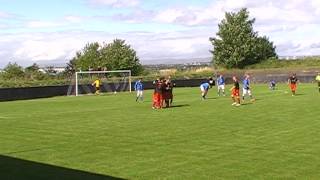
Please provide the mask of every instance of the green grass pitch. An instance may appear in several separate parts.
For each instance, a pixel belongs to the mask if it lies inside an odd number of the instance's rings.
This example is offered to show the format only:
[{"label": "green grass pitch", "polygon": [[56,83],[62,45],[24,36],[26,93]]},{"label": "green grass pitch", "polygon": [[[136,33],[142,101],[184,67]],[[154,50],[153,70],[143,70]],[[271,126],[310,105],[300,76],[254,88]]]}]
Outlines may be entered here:
[{"label": "green grass pitch", "polygon": [[[10,157],[67,168],[127,179],[320,179],[320,94],[314,84],[301,84],[298,89],[298,95],[292,98],[286,85],[280,85],[277,91],[271,92],[266,85],[254,85],[253,93],[257,100],[253,103],[246,103],[240,107],[232,107],[230,97],[217,97],[215,88],[210,90],[206,101],[201,101],[199,88],[175,88],[175,107],[169,109],[157,110],[151,109],[151,91],[145,91],[145,101],[141,103],[135,103],[135,94],[122,93],[99,96],[65,97],[0,103],[0,155]],[[7,174],[6,162],[1,161],[0,166],[0,179]],[[20,169],[21,174],[26,170]]]}]

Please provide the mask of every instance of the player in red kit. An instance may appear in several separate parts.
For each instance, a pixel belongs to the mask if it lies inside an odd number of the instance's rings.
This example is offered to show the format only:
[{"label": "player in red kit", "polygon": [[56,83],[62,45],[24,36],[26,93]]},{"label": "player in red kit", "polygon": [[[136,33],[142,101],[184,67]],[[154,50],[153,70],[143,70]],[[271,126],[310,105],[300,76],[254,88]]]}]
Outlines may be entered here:
[{"label": "player in red kit", "polygon": [[296,92],[298,80],[296,76],[296,74],[293,74],[290,78],[289,76],[288,82],[290,86],[290,88],[292,92],[292,96],[295,96],[296,94]]},{"label": "player in red kit", "polygon": [[232,92],[232,97],[231,95],[233,102],[232,106],[233,105],[234,106],[238,106],[242,105],[240,103],[240,87],[239,83],[238,78],[234,76],[233,79],[234,82],[234,86],[230,89]]},{"label": "player in red kit", "polygon": [[153,82],[154,86],[153,103],[153,104],[152,108],[155,109],[161,109],[162,107],[162,97],[163,85],[163,81],[159,79],[157,79],[157,80]]}]

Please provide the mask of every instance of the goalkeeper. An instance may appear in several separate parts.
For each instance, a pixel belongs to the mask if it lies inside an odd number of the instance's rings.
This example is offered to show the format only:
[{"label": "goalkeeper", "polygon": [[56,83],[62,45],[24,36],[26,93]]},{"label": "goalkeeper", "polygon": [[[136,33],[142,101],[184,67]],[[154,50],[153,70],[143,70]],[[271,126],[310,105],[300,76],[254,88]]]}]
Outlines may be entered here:
[{"label": "goalkeeper", "polygon": [[100,79],[97,78],[92,84],[93,87],[94,85],[95,89],[95,94],[98,95],[100,94],[100,89],[101,83]]}]

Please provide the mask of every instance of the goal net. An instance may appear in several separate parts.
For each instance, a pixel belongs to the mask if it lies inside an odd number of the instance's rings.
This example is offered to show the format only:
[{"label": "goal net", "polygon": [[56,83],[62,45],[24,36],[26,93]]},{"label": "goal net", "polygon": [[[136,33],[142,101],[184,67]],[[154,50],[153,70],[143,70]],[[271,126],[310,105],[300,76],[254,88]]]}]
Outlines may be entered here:
[{"label": "goal net", "polygon": [[113,93],[119,92],[132,91],[131,78],[131,71],[129,70],[120,70],[118,71],[88,71],[76,72],[73,78],[72,77],[72,82],[68,90],[68,95],[74,95],[76,96],[95,93],[95,87],[91,85],[95,80],[99,79],[100,81],[100,92],[102,93],[115,92]]}]

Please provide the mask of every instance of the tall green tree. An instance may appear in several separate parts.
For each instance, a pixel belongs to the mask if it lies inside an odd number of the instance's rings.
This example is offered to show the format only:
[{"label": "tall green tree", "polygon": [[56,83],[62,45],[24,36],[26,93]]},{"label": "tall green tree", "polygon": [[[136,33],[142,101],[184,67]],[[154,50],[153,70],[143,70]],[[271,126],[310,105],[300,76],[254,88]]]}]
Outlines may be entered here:
[{"label": "tall green tree", "polygon": [[268,37],[259,37],[257,32],[253,31],[253,25],[256,19],[250,19],[248,10],[245,7],[238,12],[234,13],[233,12],[225,14],[225,17],[219,25],[219,30],[214,38],[209,38],[214,48],[212,52],[213,56],[213,64],[221,65],[227,68],[244,68],[245,66],[257,63],[272,57],[277,57],[273,43],[269,41]]},{"label": "tall green tree", "polygon": [[96,69],[100,64],[101,66],[100,59],[101,59],[99,50],[100,46],[99,43],[95,42],[93,43],[89,43],[80,51],[76,53],[75,62],[74,62],[77,69],[85,71],[90,69],[92,68]]},{"label": "tall green tree", "polygon": [[107,70],[131,70],[133,75],[137,75],[141,73],[143,69],[135,50],[123,40],[115,39],[112,43],[100,45],[98,42],[88,44],[80,51],[76,55],[68,64],[66,71],[71,72],[78,70],[82,70],[84,71],[93,69],[94,70],[107,68]]},{"label": "tall green tree", "polygon": [[2,70],[4,71],[2,75],[4,79],[12,80],[13,79],[20,79],[24,78],[25,75],[24,70],[24,69],[16,63],[10,63]]},{"label": "tall green tree", "polygon": [[112,43],[108,44],[105,44],[101,51],[102,58],[102,62],[106,62],[103,65],[103,67],[107,67],[107,69],[112,70],[131,70],[133,74],[133,75],[137,75],[141,73],[142,69],[142,67],[136,54],[136,51],[129,45],[123,40],[117,39],[115,39]]}]

